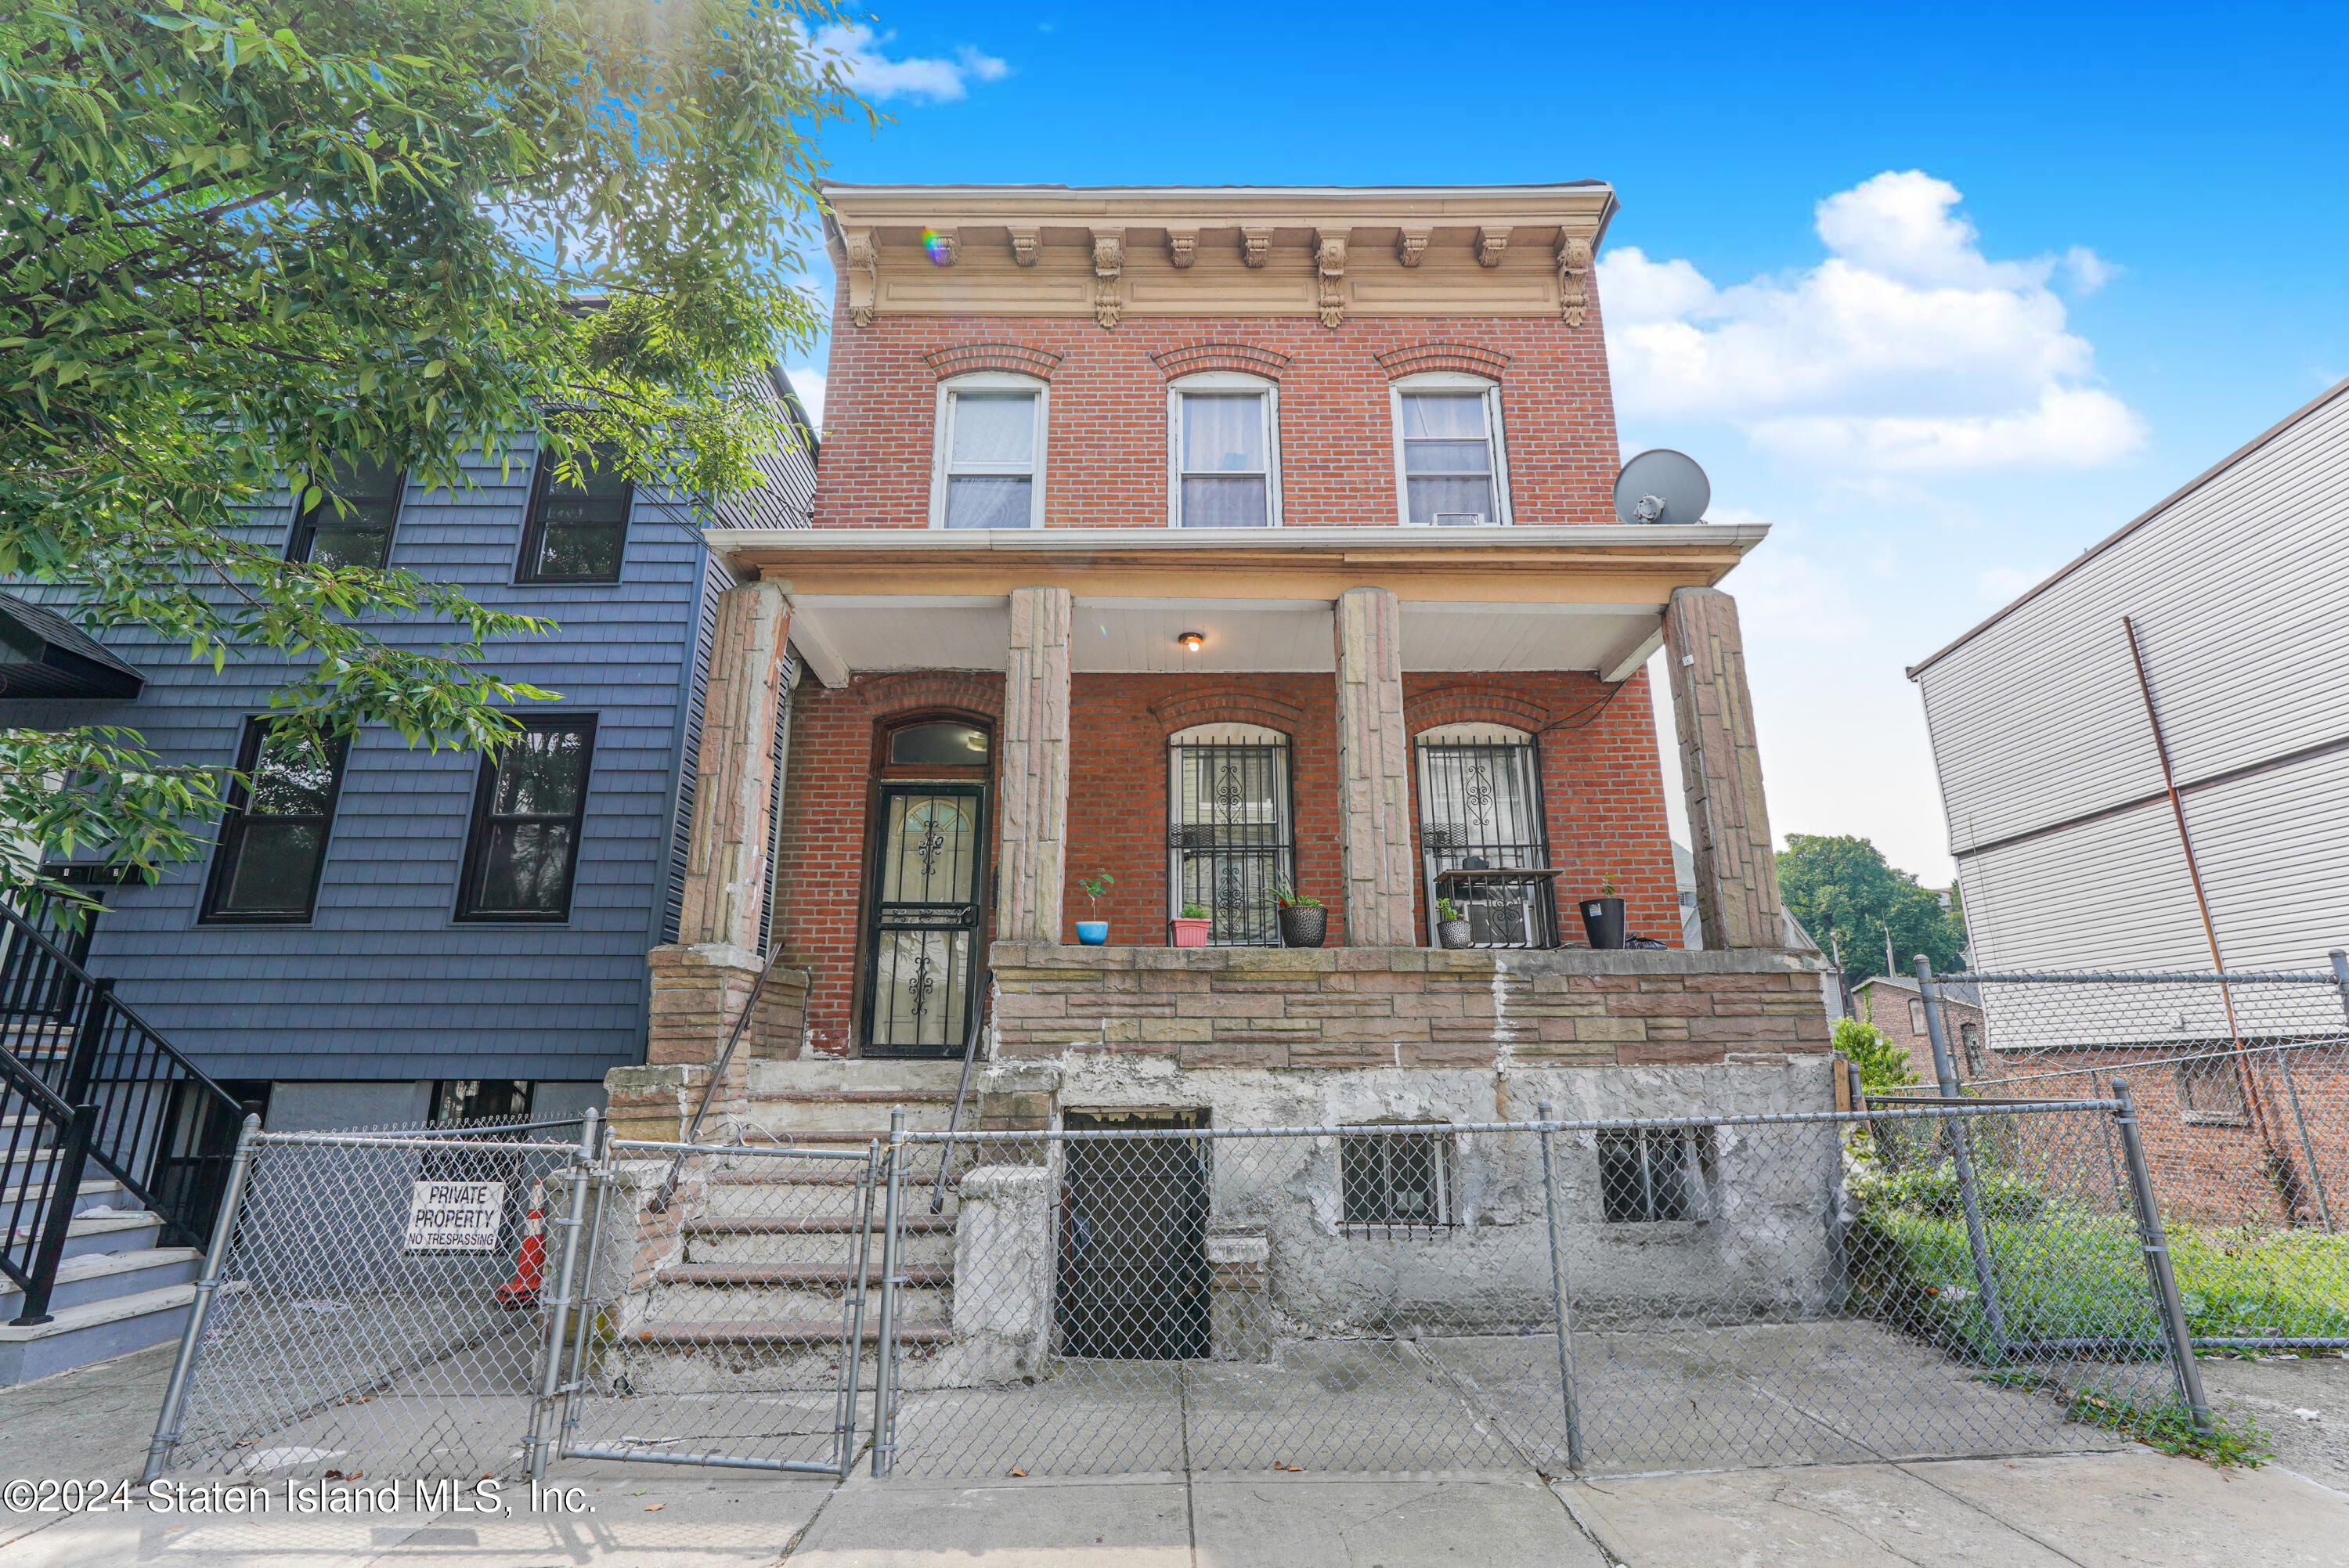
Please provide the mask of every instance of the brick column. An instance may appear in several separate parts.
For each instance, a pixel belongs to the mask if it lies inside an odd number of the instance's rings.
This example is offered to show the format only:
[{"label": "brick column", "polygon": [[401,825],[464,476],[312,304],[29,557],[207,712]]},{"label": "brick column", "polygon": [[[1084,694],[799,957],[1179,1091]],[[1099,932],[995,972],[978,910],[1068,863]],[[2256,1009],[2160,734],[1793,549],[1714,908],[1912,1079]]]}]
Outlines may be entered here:
[{"label": "brick column", "polygon": [[[758,951],[777,769],[781,760],[777,735],[791,618],[788,602],[778,584],[755,582],[720,594],[703,707],[691,829],[677,942],[651,950],[647,1063],[667,1066],[712,1063],[764,964]],[[805,971],[777,971],[762,995],[759,1018],[746,1033],[744,1057],[795,1047],[807,981]]]},{"label": "brick column", "polygon": [[1071,600],[1068,590],[1055,586],[1015,589],[1009,596],[1009,637],[999,759],[998,940],[1060,944],[1066,870]]},{"label": "brick column", "polygon": [[1735,601],[1717,589],[1685,587],[1675,590],[1664,617],[1670,677],[1691,832],[1696,899],[1705,945],[1713,949],[1784,948],[1784,923]]},{"label": "brick column", "polygon": [[1413,946],[1414,941],[1409,784],[1410,748],[1403,717],[1400,608],[1393,593],[1380,588],[1355,588],[1337,600],[1334,628],[1339,725],[1341,842],[1347,942],[1354,946]]}]

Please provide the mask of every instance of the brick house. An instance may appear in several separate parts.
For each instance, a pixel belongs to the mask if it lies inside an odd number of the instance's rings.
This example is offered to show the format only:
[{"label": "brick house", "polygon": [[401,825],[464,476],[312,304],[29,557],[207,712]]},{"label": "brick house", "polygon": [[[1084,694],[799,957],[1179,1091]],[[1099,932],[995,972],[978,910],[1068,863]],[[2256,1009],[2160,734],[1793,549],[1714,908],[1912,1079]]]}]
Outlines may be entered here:
[{"label": "brick house", "polygon": [[[978,1114],[993,1124],[1121,1105],[1241,1121],[1412,1114],[1478,1119],[1560,1106],[1824,1103],[1830,1093],[1817,954],[1786,948],[1733,600],[1715,586],[1767,532],[1762,526],[1621,526],[1609,494],[1619,460],[1591,260],[1616,201],[1603,183],[1528,187],[1341,190],[829,186],[828,242],[839,278],[814,525],[709,535],[731,567],[705,713],[692,848],[678,942],[655,949],[649,1065],[608,1078],[622,1125],[673,1132],[763,970],[741,1075],[720,1099],[772,1129],[864,1127],[892,1099],[942,1120],[968,1044],[984,1064]],[[1645,665],[1668,647],[1705,952],[1686,952]],[[1655,951],[1590,951],[1577,902],[1611,877]],[[1326,947],[1280,946],[1270,894],[1284,883],[1328,906]],[[1472,947],[1436,946],[1430,910],[1448,896],[1470,917]],[[1172,947],[1168,923],[1188,904],[1207,912],[1208,946]],[[1109,943],[1081,945],[1075,923],[1098,913]],[[1093,910],[1077,885],[1100,872],[1111,883]]]},{"label": "brick house", "polygon": [[[1856,1016],[1873,1025],[1907,1054],[1911,1071],[1919,1084],[1931,1086],[1937,1078],[1920,987],[1914,978],[1878,975],[1859,982],[1851,988]],[[1986,1048],[1982,1010],[1971,988],[1960,985],[1940,986],[1944,1029],[1952,1056],[1952,1063],[1961,1081],[1971,1082],[1996,1072]]]}]

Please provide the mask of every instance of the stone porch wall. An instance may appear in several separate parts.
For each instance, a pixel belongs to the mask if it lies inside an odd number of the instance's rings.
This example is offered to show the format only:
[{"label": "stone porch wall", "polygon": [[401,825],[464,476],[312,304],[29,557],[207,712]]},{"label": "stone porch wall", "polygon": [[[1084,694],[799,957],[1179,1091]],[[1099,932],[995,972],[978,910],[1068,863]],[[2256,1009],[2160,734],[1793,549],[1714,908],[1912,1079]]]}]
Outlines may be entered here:
[{"label": "stone porch wall", "polygon": [[1620,1067],[1783,1061],[1788,1054],[1827,1053],[1831,1026],[1819,984],[1826,961],[1813,954],[1775,951],[1454,951],[1390,947],[1317,949],[1096,947],[997,943],[988,955],[995,984],[996,1060],[1052,1057],[1086,1049],[1172,1057],[1181,1068],[1342,1068],[1506,1065]]}]

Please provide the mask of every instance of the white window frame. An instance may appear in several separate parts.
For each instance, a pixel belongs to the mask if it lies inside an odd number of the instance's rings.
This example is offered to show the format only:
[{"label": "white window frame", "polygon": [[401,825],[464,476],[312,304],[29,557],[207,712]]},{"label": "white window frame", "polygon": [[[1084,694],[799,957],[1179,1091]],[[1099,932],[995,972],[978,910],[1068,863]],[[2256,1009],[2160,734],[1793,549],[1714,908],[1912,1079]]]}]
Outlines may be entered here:
[{"label": "white window frame", "polygon": [[1176,378],[1167,385],[1167,527],[1183,529],[1183,397],[1189,393],[1244,392],[1261,393],[1268,485],[1267,528],[1283,526],[1282,485],[1278,385],[1268,378],[1238,372],[1202,372]]},{"label": "white window frame", "polygon": [[1405,393],[1479,392],[1484,397],[1495,515],[1489,526],[1511,526],[1513,519],[1500,384],[1487,377],[1460,372],[1425,372],[1400,377],[1390,383],[1391,428],[1398,522],[1405,526],[1442,527],[1435,523],[1414,523],[1411,519],[1401,403]]},{"label": "white window frame", "polygon": [[1048,435],[1050,425],[1050,384],[1039,377],[1009,372],[983,371],[955,376],[937,383],[934,424],[934,456],[928,527],[946,529],[952,448],[952,419],[956,395],[962,393],[1019,391],[1036,395],[1031,451],[1030,529],[1044,526]]}]

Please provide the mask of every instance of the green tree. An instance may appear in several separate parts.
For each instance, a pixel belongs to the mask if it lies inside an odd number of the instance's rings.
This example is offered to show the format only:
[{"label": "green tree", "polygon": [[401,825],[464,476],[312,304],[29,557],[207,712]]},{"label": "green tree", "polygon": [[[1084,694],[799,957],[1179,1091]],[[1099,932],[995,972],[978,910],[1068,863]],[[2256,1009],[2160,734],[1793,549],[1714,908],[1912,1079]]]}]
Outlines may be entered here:
[{"label": "green tree", "polygon": [[[379,722],[419,746],[498,748],[516,731],[505,709],[552,695],[484,671],[484,644],[545,629],[404,572],[287,562],[240,526],[287,487],[315,501],[371,462],[405,468],[415,484],[464,487],[464,459],[502,460],[524,433],[539,431],[574,479],[586,454],[703,500],[753,480],[752,455],[792,438],[743,388],[770,355],[820,325],[795,246],[818,202],[816,132],[859,105],[838,61],[808,42],[831,12],[800,0],[24,0],[0,9],[0,576],[76,585],[86,624],[145,624],[201,659],[285,658],[290,676],[272,699],[286,722],[326,734]],[[0,733],[0,889],[24,890],[43,857],[87,845],[146,872],[193,851],[223,782],[216,770],[160,769],[134,732]],[[376,630],[394,618],[420,618],[446,632],[394,646]]]},{"label": "green tree", "polygon": [[1832,1047],[1859,1068],[1863,1089],[1878,1092],[1915,1085],[1919,1080],[1904,1050],[1893,1045],[1882,1030],[1862,1020],[1846,1018],[1837,1020],[1833,1028]]},{"label": "green tree", "polygon": [[1899,972],[1908,975],[1916,954],[1926,954],[1937,970],[1956,968],[1967,941],[1961,909],[1953,893],[1950,909],[1941,908],[1940,893],[1920,886],[1914,876],[1892,868],[1869,840],[1856,837],[1790,834],[1777,861],[1782,898],[1823,948],[1833,938],[1850,984],[1885,973],[1885,941],[1889,932]]}]

